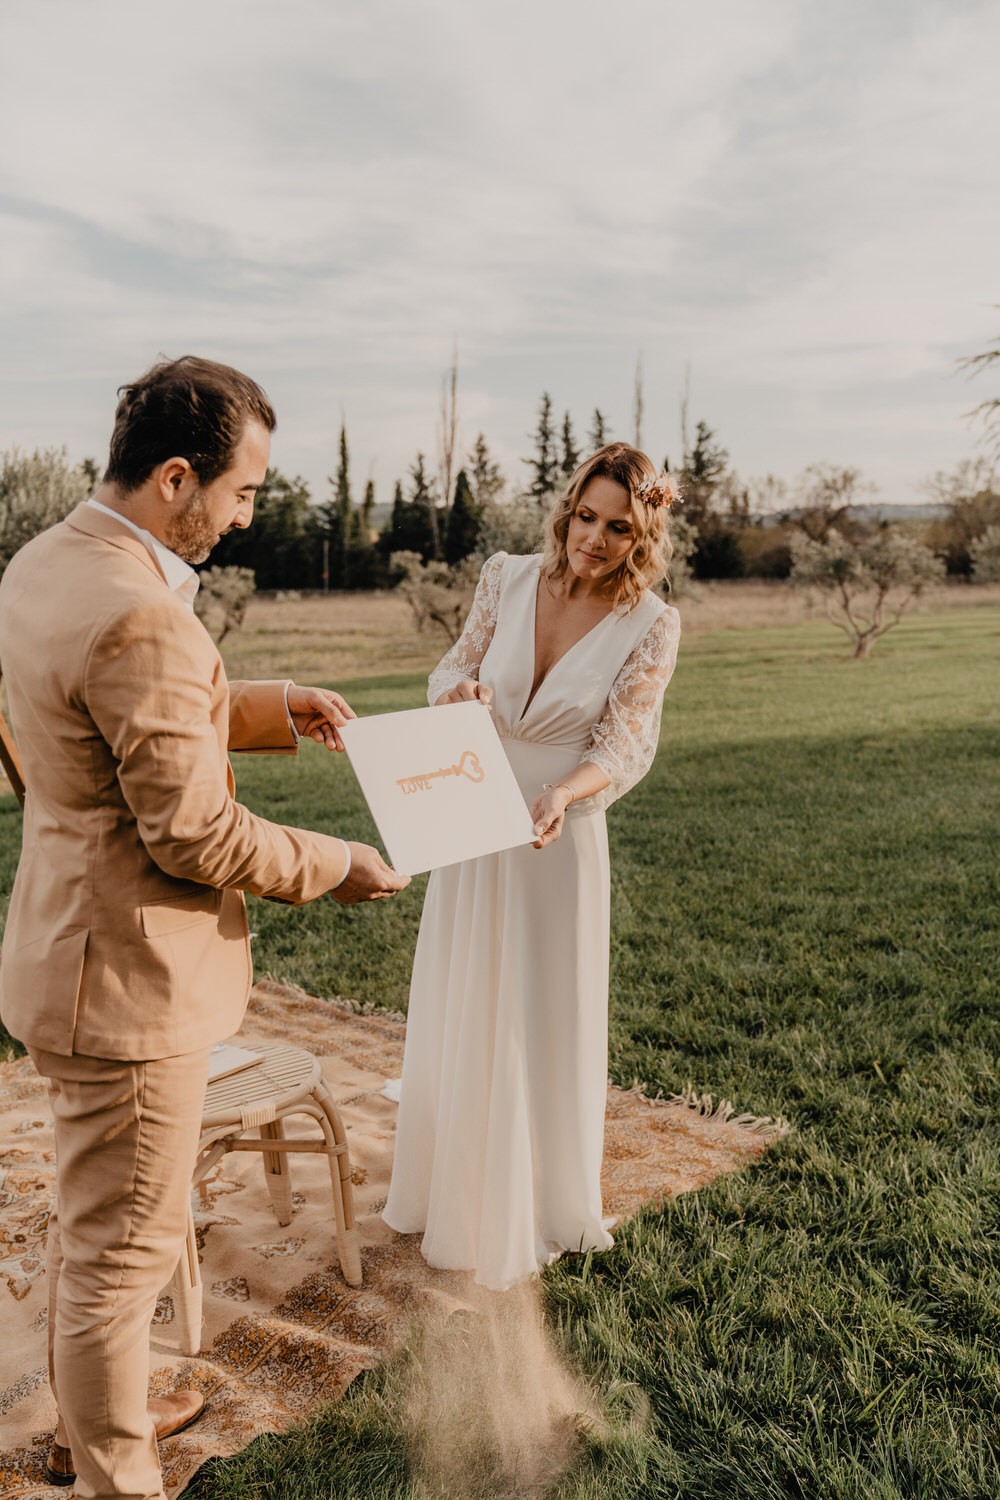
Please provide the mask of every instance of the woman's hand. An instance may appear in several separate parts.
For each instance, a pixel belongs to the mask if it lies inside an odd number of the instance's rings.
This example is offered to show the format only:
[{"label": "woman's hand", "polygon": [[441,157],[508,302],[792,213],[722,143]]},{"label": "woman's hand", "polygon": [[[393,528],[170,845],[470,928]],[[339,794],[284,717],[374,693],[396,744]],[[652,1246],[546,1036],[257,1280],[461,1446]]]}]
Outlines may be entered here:
[{"label": "woman's hand", "polygon": [[436,700],[435,706],[468,701],[479,701],[489,708],[493,695],[492,690],[480,684],[477,680],[467,678],[460,681],[456,686]]},{"label": "woman's hand", "polygon": [[574,799],[572,791],[564,785],[557,785],[544,790],[531,807],[531,817],[537,837],[532,847],[540,849],[554,842],[560,837],[563,827],[566,809]]}]

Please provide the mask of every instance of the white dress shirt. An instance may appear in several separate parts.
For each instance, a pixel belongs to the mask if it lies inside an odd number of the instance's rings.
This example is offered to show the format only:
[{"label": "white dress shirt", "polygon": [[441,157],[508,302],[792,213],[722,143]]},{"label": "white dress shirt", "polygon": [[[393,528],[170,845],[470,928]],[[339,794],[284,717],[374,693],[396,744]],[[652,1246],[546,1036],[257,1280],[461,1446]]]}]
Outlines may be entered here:
[{"label": "white dress shirt", "polygon": [[142,540],[157,562],[169,588],[193,611],[194,603],[200,584],[199,576],[192,567],[150,532],[140,527],[119,511],[109,508],[91,496],[87,503],[97,510],[116,519],[127,527]]}]

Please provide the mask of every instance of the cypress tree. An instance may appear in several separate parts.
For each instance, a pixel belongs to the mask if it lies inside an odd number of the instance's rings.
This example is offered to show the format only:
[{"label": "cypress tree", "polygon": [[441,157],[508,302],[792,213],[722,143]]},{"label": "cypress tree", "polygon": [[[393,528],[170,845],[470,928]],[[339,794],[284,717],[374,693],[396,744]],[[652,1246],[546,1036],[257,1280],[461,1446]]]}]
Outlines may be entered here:
[{"label": "cypress tree", "polygon": [[590,429],[588,433],[588,439],[593,452],[606,444],[609,440],[608,433],[608,425],[606,416],[601,412],[599,408],[595,408]]},{"label": "cypress tree", "polygon": [[480,431],[470,455],[471,472],[467,471],[475,502],[481,506],[495,501],[504,487],[504,478],[498,464],[492,459],[484,434]]},{"label": "cypress tree", "polygon": [[562,428],[562,449],[561,472],[567,477],[573,473],[580,461],[580,452],[576,445],[570,412],[567,410],[564,417]]},{"label": "cypress tree", "polygon": [[370,477],[366,484],[364,495],[357,520],[359,532],[359,541],[362,546],[371,545],[372,539],[372,517],[376,501],[374,482]]},{"label": "cypress tree", "polygon": [[478,538],[481,514],[481,507],[476,504],[465,468],[459,471],[456,479],[454,497],[447,519],[444,547],[445,559],[449,565],[455,565],[474,551]]},{"label": "cypress tree", "polygon": [[399,551],[416,551],[426,561],[437,556],[437,536],[432,517],[434,497],[426,473],[424,455],[420,452],[411,471],[413,485],[410,498],[406,498],[401,484],[397,480],[389,525],[382,533],[379,540],[379,550],[387,555]]}]

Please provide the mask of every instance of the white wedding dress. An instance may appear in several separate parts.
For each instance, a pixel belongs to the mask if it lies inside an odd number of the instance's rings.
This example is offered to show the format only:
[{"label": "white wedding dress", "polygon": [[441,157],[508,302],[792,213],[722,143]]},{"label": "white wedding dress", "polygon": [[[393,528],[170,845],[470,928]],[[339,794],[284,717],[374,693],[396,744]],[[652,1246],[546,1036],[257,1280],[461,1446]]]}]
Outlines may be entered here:
[{"label": "white wedding dress", "polygon": [[656,752],[662,695],[674,666],[679,635],[678,612],[647,592],[631,612],[607,615],[556,662],[528,703],[534,673],[535,617],[541,558],[498,554],[485,563],[464,633],[429,679],[430,702],[467,677],[492,688],[495,725],[529,807],[546,782],[556,783],[583,759],[599,765],[611,779],[605,792],[569,807],[560,839],[543,850],[521,847],[438,870],[429,882],[414,961],[393,1175],[383,1218],[397,1232],[423,1232],[422,1252],[433,1267],[472,1270],[478,1283],[501,1290],[525,1278],[563,1250],[607,1249],[613,1242],[602,1223],[600,1180],[606,1098],[609,929],[609,863],[604,808],[642,777]]}]

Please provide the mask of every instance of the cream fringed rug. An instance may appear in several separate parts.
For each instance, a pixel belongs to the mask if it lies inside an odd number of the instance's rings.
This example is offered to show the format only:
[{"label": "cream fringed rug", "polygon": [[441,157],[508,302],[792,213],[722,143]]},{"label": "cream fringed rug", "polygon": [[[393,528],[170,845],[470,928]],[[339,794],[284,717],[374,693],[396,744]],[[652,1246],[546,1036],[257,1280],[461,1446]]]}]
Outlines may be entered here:
[{"label": "cream fringed rug", "polygon": [[[348,1131],[363,1249],[364,1287],[349,1289],[337,1266],[326,1161],[315,1154],[294,1157],[295,1217],[285,1229],[276,1224],[256,1154],[227,1154],[218,1165],[195,1209],[205,1293],[202,1353],[194,1359],[169,1352],[173,1309],[168,1296],[160,1298],[152,1363],[151,1392],[195,1385],[206,1391],[209,1410],[195,1427],[160,1445],[167,1490],[176,1495],[206,1458],[238,1452],[260,1433],[280,1431],[304,1418],[315,1405],[337,1399],[360,1371],[378,1364],[405,1336],[408,1318],[430,1298],[462,1296],[463,1275],[431,1271],[419,1256],[419,1236],[397,1236],[379,1218],[388,1185],[397,1107],[381,1094],[386,1079],[400,1074],[405,1023],[387,1014],[363,1015],[268,981],[256,986],[240,1040],[288,1040],[324,1058],[323,1069]],[[54,1167],[45,1089],[26,1058],[0,1065],[0,1498],[66,1494],[46,1486],[42,1465],[55,1422],[46,1380],[44,1237]],[[704,1098],[652,1104],[641,1095],[610,1088],[603,1179],[605,1212],[623,1219],[651,1201],[693,1189],[756,1159],[783,1128],[780,1123],[733,1116]]]}]

